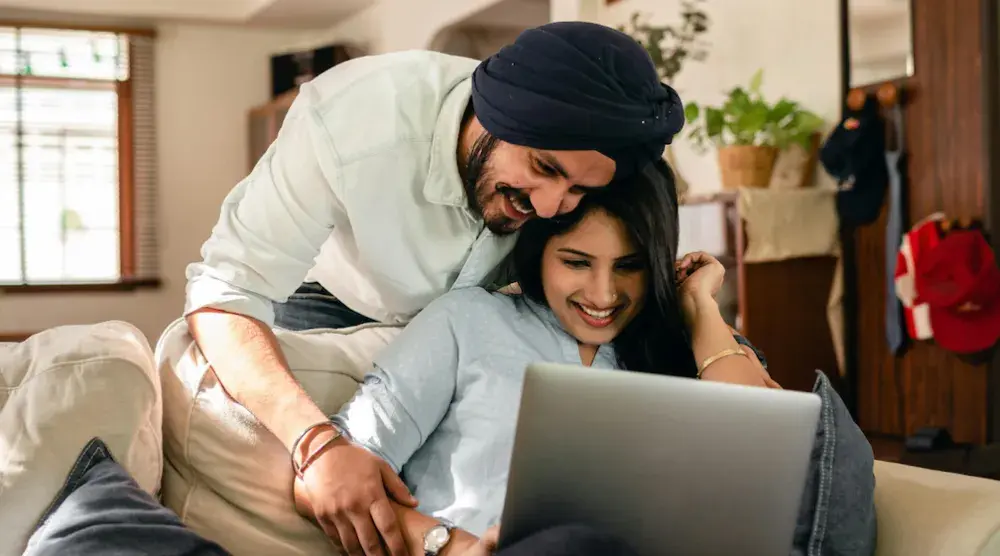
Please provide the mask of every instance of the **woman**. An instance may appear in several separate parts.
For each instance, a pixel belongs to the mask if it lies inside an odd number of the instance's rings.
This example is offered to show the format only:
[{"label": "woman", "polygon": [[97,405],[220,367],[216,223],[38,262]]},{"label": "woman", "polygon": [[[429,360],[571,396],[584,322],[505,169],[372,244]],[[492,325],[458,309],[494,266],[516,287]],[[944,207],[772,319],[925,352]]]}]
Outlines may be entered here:
[{"label": "woman", "polygon": [[[353,400],[328,422],[307,433],[292,454],[296,465],[306,464],[294,488],[301,513],[320,517],[319,524],[351,554],[404,554],[420,534],[413,531],[433,527],[432,515],[459,525],[451,538],[455,554],[464,552],[499,518],[502,509],[523,374],[528,363],[543,361],[650,372],[777,388],[751,349],[746,351],[723,320],[713,297],[721,285],[725,270],[714,258],[702,253],[688,255],[676,265],[677,209],[671,174],[665,164],[655,164],[629,187],[588,195],[575,213],[559,221],[535,221],[526,226],[515,250],[515,262],[523,296],[508,296],[476,288],[450,292],[427,307],[375,361],[375,368]],[[335,497],[323,500],[323,507],[310,507],[306,493],[313,486],[307,463],[321,457],[332,458]],[[403,471],[413,496],[396,474]]]}]

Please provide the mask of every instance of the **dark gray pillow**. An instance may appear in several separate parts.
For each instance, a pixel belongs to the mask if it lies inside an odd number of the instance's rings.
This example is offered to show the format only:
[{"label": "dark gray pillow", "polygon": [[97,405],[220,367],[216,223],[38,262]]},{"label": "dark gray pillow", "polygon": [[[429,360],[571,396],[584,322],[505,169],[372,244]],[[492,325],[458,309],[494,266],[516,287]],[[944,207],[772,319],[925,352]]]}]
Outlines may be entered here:
[{"label": "dark gray pillow", "polygon": [[876,547],[876,516],[874,502],[874,460],[871,446],[860,429],[852,419],[844,403],[825,374],[819,372],[813,390],[823,401],[803,497],[794,534],[792,556],[873,555]]}]

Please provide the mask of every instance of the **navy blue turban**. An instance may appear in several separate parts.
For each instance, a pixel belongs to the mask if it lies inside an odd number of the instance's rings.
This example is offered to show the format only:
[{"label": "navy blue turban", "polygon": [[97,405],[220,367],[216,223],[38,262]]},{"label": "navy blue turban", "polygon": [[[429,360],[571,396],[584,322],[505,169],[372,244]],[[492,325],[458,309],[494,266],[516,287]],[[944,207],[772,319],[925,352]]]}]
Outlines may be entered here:
[{"label": "navy blue turban", "polygon": [[525,31],[514,42],[480,64],[472,76],[472,100],[476,116],[487,131],[501,140],[517,145],[548,150],[596,150],[616,161],[615,181],[635,175],[648,163],[662,156],[664,148],[681,129],[684,123],[682,103],[675,90],[660,82],[651,58],[637,42],[626,34],[598,24],[579,22],[555,22]]}]

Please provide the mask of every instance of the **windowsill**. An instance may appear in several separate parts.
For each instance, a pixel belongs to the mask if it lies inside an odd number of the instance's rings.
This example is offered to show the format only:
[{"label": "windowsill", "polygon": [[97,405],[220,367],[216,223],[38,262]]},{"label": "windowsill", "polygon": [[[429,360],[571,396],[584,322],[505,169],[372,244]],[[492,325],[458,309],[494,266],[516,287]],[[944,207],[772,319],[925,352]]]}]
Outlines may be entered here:
[{"label": "windowsill", "polygon": [[19,343],[29,338],[33,334],[28,332],[0,332],[0,344],[5,343]]},{"label": "windowsill", "polygon": [[6,284],[0,283],[0,294],[33,294],[111,292],[127,292],[142,289],[157,289],[162,285],[159,278],[147,278],[139,279],[135,278],[111,282],[50,283],[18,284]]}]

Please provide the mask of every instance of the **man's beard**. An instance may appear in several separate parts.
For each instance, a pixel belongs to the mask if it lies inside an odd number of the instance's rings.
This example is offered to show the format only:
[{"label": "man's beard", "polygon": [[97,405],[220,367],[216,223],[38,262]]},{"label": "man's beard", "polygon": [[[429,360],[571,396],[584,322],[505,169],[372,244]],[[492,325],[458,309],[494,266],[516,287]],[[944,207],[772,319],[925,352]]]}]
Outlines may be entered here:
[{"label": "man's beard", "polygon": [[518,222],[513,220],[501,211],[497,214],[488,215],[483,212],[493,199],[508,194],[518,195],[523,204],[530,206],[530,200],[516,189],[506,184],[498,183],[494,186],[492,162],[494,152],[499,145],[499,140],[491,134],[485,132],[474,142],[462,172],[462,178],[470,211],[482,217],[487,228],[496,235],[506,235],[516,232],[520,226]]}]

